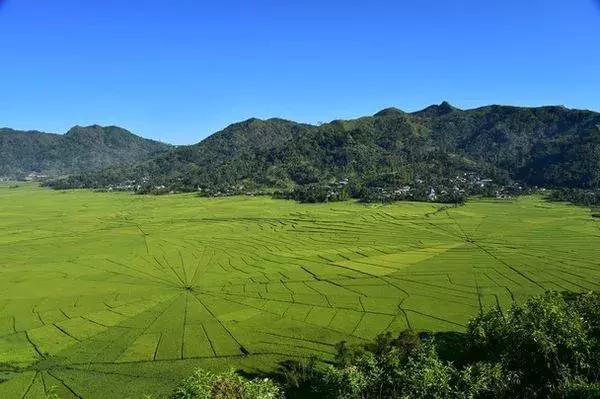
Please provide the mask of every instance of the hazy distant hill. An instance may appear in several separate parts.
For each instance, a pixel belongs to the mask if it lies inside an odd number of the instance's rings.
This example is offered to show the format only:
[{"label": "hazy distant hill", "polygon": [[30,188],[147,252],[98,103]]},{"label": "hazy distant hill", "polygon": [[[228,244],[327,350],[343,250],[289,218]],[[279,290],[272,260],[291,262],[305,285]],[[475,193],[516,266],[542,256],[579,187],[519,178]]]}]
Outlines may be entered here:
[{"label": "hazy distant hill", "polygon": [[95,125],[87,127],[75,126],[64,135],[44,133],[36,131],[18,131],[10,129],[0,129],[0,176],[16,176],[34,172],[54,176],[89,171],[112,165],[138,162],[162,151],[169,150],[170,146],[166,144],[142,138],[133,134],[128,131],[115,126],[105,127]]},{"label": "hazy distant hill", "polygon": [[124,167],[111,167],[98,172],[86,173],[53,183],[55,187],[106,187],[134,181],[145,192],[164,185],[166,189],[182,191],[231,192],[271,187],[289,190],[310,185],[330,185],[345,178],[354,190],[377,187],[400,187],[404,185],[457,186],[456,176],[468,174],[506,184],[514,182],[545,186],[595,188],[600,181],[600,113],[556,107],[527,108],[495,105],[469,110],[460,110],[444,102],[414,113],[406,113],[391,107],[372,116],[351,120],[338,120],[317,127],[278,119],[261,120],[253,119],[232,125],[195,145],[180,147],[137,164]]}]

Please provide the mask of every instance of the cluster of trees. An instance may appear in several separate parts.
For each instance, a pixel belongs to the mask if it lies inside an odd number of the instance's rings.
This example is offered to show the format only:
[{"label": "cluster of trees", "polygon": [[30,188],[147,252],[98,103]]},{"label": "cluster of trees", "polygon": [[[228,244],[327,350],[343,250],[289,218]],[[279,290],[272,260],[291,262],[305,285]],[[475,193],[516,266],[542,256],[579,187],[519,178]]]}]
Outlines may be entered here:
[{"label": "cluster of trees", "polygon": [[302,203],[314,203],[329,202],[344,201],[350,199],[350,192],[349,187],[332,184],[322,184],[312,183],[314,184],[299,185],[288,191],[277,191],[274,195],[275,198],[279,198],[292,199]]},{"label": "cluster of trees", "polygon": [[600,207],[600,189],[595,190],[591,190],[577,189],[568,188],[566,189],[553,190],[549,197],[551,200],[565,202],[569,202],[573,204],[585,206],[590,207]]},{"label": "cluster of trees", "polygon": [[421,399],[556,398],[600,398],[600,293],[575,294],[550,293],[532,298],[523,304],[516,304],[504,312],[498,309],[483,312],[471,321],[465,333],[418,334],[412,331],[404,331],[395,337],[390,334],[380,335],[370,344],[358,348],[350,347],[343,342],[337,345],[337,354],[332,364],[320,365],[314,359],[284,362],[274,378],[247,380],[232,374],[216,377],[204,372],[199,372],[179,388],[170,399],[216,398],[231,399],[303,398],[348,399]]}]

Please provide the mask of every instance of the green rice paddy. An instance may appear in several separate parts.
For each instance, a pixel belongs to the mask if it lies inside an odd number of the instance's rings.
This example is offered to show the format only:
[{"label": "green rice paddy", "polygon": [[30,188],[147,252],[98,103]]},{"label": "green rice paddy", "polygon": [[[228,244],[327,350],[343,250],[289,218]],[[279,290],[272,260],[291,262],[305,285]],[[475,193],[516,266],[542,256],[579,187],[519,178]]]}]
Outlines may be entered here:
[{"label": "green rice paddy", "polygon": [[547,290],[585,291],[600,288],[600,221],[585,208],[548,203],[534,196],[510,200],[474,200],[459,208],[441,208],[439,204],[401,203],[386,206],[345,203],[306,205],[263,197],[204,199],[192,195],[140,196],[125,193],[57,192],[30,186],[11,188],[0,186],[0,398],[42,398],[52,386],[62,398],[142,398],[144,393],[168,392],[195,368],[269,370],[283,359],[316,355],[323,360],[332,357],[336,341],[363,342],[383,332],[407,329],[444,331],[463,330],[468,320],[484,307],[506,308],[510,303]]}]

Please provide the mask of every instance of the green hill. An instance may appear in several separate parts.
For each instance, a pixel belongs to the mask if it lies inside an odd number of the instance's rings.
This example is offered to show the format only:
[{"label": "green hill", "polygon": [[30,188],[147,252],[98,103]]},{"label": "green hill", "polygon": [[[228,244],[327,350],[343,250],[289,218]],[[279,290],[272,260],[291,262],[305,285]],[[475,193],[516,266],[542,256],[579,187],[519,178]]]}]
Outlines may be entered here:
[{"label": "green hill", "polygon": [[75,126],[64,135],[44,133],[36,131],[20,131],[4,128],[0,130],[0,176],[16,177],[33,173],[55,176],[89,171],[117,164],[134,163],[168,149],[169,145],[139,137],[121,128],[113,126],[105,127],[95,125],[87,127]]},{"label": "green hill", "polygon": [[422,198],[433,187],[439,192],[469,193],[492,181],[495,188],[518,184],[562,187],[595,188],[600,184],[600,114],[591,111],[573,110],[558,106],[531,108],[493,105],[470,110],[460,110],[445,102],[411,114],[390,107],[372,116],[351,120],[340,120],[318,126],[313,126],[277,119],[262,120],[254,119],[232,125],[195,145],[180,147],[134,165],[111,167],[98,172],[86,173],[50,183],[57,188],[80,187],[102,188],[115,186],[134,187],[143,192],[160,190],[191,191],[200,190],[209,194],[227,194],[267,189],[277,189],[289,192],[325,189],[326,195],[339,195],[342,188],[352,196],[367,197],[382,192],[391,195],[405,187],[410,187],[412,198]]}]

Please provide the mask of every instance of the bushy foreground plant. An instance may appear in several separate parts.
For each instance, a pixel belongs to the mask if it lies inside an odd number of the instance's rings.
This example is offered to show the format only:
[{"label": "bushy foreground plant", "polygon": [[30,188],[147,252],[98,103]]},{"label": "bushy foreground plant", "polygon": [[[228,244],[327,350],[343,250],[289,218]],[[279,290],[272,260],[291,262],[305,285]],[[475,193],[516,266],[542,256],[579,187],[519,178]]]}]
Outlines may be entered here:
[{"label": "bushy foreground plant", "polygon": [[392,398],[410,399],[443,398],[474,398],[485,397],[494,392],[503,390],[504,384],[504,375],[500,366],[495,364],[477,363],[463,369],[458,369],[451,364],[440,359],[432,341],[426,341],[412,348],[398,346],[399,340],[395,340],[389,335],[380,337],[378,341],[390,350],[383,352],[368,350],[357,352],[351,362],[345,365],[330,366],[324,369],[320,381],[316,381],[315,387],[323,398],[350,399]]},{"label": "bushy foreground plant", "polygon": [[220,374],[216,374],[209,371],[199,369],[170,395],[168,399],[279,399],[284,397],[279,387],[271,380],[267,378],[262,379],[248,380],[236,374],[232,371]]},{"label": "bushy foreground plant", "polygon": [[548,397],[560,392],[565,392],[566,387],[572,386],[581,389],[582,384],[598,382],[599,350],[598,328],[600,321],[600,296],[596,294],[584,294],[573,300],[567,300],[559,293],[551,292],[544,295],[531,298],[523,306],[515,305],[505,314],[497,310],[486,312],[476,318],[469,324],[467,336],[472,352],[478,354],[480,358],[501,364],[504,369],[509,370],[515,374],[514,389],[523,397]]}]

